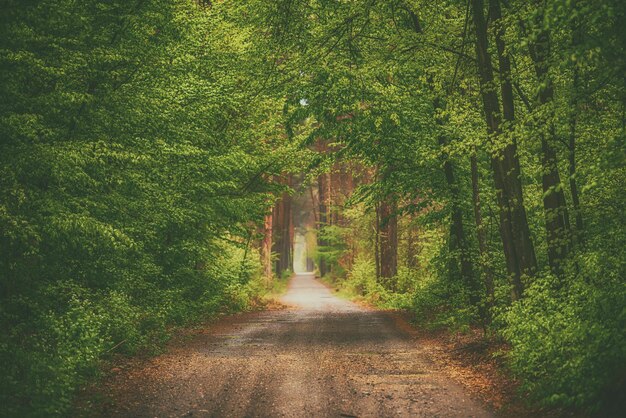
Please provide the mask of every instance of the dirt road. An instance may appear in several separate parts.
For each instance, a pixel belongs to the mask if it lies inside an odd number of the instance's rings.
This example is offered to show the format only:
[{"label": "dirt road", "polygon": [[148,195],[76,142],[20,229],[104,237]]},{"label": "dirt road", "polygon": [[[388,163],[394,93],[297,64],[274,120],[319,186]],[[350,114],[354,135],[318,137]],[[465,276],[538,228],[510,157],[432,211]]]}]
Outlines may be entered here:
[{"label": "dirt road", "polygon": [[298,417],[359,417],[400,416],[423,417],[489,417],[493,415],[457,385],[441,374],[402,324],[386,313],[368,310],[350,302],[338,298],[310,275],[298,275],[293,280],[282,302],[294,307],[286,310],[261,312],[239,315],[222,321],[165,354],[138,366],[122,369],[99,389],[112,397],[90,411],[93,416],[154,417],[204,416],[209,417],[277,416]]}]

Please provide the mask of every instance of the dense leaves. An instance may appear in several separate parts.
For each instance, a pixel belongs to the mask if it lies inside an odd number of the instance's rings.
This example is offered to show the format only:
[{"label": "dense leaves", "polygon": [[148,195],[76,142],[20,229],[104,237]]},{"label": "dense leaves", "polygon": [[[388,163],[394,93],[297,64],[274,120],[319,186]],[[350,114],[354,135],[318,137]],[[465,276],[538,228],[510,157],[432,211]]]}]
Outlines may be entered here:
[{"label": "dense leaves", "polygon": [[[288,65],[301,72],[300,82],[289,85],[294,96],[307,98],[309,115],[319,123],[314,136],[330,141],[337,160],[359,164],[370,174],[348,202],[329,199],[330,212],[340,212],[331,229],[325,226],[321,254],[332,255],[330,271],[346,289],[361,293],[383,306],[401,306],[415,310],[422,322],[459,329],[477,325],[510,342],[509,365],[535,400],[561,407],[610,408],[624,382],[625,289],[624,182],[625,153],[624,6],[618,1],[413,1],[357,1],[284,1],[266,14],[267,25],[277,25],[276,14],[289,23],[275,39],[280,48],[290,50]],[[397,276],[387,277],[384,263],[396,263],[389,253],[397,255]],[[330,167],[331,180],[339,170]],[[397,223],[397,231],[387,225]]]},{"label": "dense leaves", "polygon": [[127,1],[11,1],[3,5],[0,48],[0,285],[1,361],[5,368],[0,379],[2,412],[8,416],[57,415],[65,413],[75,388],[104,355],[158,348],[169,326],[246,305],[249,297],[257,293],[258,263],[251,245],[256,226],[271,204],[271,186],[265,182],[265,173],[280,172],[285,164],[280,125],[282,103],[265,95],[255,97],[266,62],[250,43],[253,31],[229,18],[223,9],[203,7],[191,1]]},{"label": "dense leaves", "polygon": [[625,132],[626,11],[620,0],[486,0],[220,1],[167,0],[99,1],[8,0],[0,18],[0,361],[8,366],[0,381],[3,413],[14,416],[65,414],[77,387],[97,370],[98,362],[114,353],[159,348],[170,327],[230,309],[242,309],[260,289],[260,257],[267,276],[277,252],[281,275],[291,257],[293,225],[289,186],[313,184],[318,230],[317,266],[344,286],[384,306],[409,308],[426,324],[462,330],[475,325],[510,343],[509,366],[535,400],[551,405],[609,411],[624,383],[626,319]]}]

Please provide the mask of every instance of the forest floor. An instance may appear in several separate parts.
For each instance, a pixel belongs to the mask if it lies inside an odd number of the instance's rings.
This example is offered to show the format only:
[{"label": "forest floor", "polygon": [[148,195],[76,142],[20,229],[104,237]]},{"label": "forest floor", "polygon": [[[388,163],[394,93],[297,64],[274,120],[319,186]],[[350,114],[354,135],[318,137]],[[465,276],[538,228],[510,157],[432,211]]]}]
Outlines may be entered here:
[{"label": "forest floor", "polygon": [[[110,370],[104,379],[85,393],[78,404],[77,414],[89,416],[148,417],[213,416],[217,417],[266,416],[366,417],[371,416],[455,417],[524,416],[524,412],[510,409],[494,413],[506,401],[506,383],[492,369],[479,370],[459,359],[451,342],[416,331],[401,314],[376,310],[336,297],[331,290],[310,275],[297,275],[291,281],[287,293],[280,299],[285,308],[233,315],[203,327],[188,330],[173,340],[164,355],[146,359],[129,359]],[[502,384],[505,388],[493,389]]]}]

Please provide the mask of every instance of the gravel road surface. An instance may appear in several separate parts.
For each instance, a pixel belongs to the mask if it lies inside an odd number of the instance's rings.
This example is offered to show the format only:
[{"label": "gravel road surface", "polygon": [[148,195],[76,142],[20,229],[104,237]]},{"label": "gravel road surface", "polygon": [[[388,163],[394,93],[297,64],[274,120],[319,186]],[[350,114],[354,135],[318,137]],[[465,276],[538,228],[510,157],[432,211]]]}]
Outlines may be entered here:
[{"label": "gravel road surface", "polygon": [[176,344],[166,354],[119,370],[98,389],[104,394],[101,402],[88,413],[93,416],[146,417],[379,417],[492,417],[492,413],[478,401],[471,398],[465,390],[444,375],[421,348],[414,334],[402,320],[392,314],[368,309],[337,297],[311,275],[303,274],[294,277],[282,301],[291,308],[283,310],[247,313],[223,319],[185,341]]}]

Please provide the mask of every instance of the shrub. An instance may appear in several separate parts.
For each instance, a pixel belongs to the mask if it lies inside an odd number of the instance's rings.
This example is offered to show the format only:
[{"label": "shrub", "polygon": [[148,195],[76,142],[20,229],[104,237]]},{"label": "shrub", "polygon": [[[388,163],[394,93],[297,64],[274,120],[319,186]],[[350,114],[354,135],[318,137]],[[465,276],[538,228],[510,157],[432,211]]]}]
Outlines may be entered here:
[{"label": "shrub", "polygon": [[502,332],[513,347],[509,356],[511,368],[523,380],[523,389],[529,392],[533,398],[546,405],[554,406],[587,407],[595,411],[606,407],[605,403],[614,401],[606,398],[605,394],[622,390],[624,383],[626,356],[626,286],[616,277],[604,281],[602,288],[579,276],[571,276],[564,290],[553,276],[546,274],[538,277],[528,286],[524,299],[515,303],[504,315],[507,326]]},{"label": "shrub", "polygon": [[[0,404],[4,405],[1,415],[12,416],[57,416],[66,414],[76,390],[85,380],[97,375],[100,361],[113,353],[135,353],[139,350],[154,352],[159,351],[169,334],[168,325],[189,323],[223,312],[247,309],[251,298],[260,291],[258,253],[248,253],[244,261],[244,250],[232,245],[221,245],[222,257],[216,258],[215,263],[200,271],[188,270],[186,275],[180,274],[175,282],[162,281],[166,288],[154,285],[158,280],[134,277],[133,285],[126,283],[127,289],[91,289],[72,280],[57,281],[42,287],[32,297],[18,296],[8,299],[0,307],[0,320],[6,332],[0,334],[0,362],[6,366],[0,378]],[[136,289],[143,289],[138,295]]]}]

